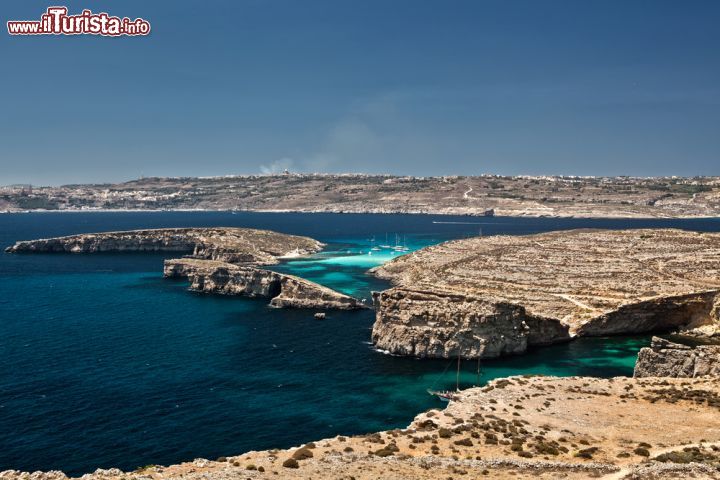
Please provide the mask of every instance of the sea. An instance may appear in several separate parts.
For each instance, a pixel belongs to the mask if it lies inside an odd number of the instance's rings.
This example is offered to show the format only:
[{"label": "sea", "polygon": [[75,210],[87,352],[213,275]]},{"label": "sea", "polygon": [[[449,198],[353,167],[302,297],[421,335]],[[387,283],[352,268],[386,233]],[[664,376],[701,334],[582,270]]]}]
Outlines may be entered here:
[{"label": "sea", "polygon": [[[286,448],[321,438],[405,427],[420,412],[443,404],[426,390],[456,387],[456,360],[425,360],[393,356],[375,350],[370,343],[373,311],[329,311],[326,320],[315,320],[312,311],[269,308],[267,300],[189,293],[186,281],[162,279],[162,262],[172,254],[0,254],[0,470],[62,470],[71,476],[116,466],[124,470],[239,454],[251,450]],[[366,274],[367,270],[403,253],[389,249],[371,250],[374,245],[406,246],[409,251],[448,240],[480,235],[519,235],[578,228],[623,228],[668,227],[702,231],[720,231],[720,219],[657,220],[516,218],[416,215],[215,212],[51,212],[0,215],[0,248],[16,241],[80,233],[146,228],[225,226],[250,227],[310,236],[328,244],[322,253],[272,266],[274,270],[293,273],[354,296],[370,299],[372,291],[387,288],[389,284]],[[522,374],[611,377],[631,374],[638,349],[649,344],[649,335],[580,339],[569,343],[533,349],[523,355],[482,361],[461,364],[460,388],[483,384],[494,378]]]}]

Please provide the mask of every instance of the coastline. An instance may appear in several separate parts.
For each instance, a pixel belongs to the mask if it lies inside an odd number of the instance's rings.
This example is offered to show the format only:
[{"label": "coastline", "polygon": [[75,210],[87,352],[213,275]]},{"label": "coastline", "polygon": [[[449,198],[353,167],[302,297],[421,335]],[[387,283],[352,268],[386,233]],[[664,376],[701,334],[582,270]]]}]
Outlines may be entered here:
[{"label": "coastline", "polygon": [[[419,475],[426,469],[419,465],[432,465],[429,472],[433,472],[436,468],[469,470],[480,475],[484,469],[501,472],[494,478],[504,478],[505,470],[524,472],[525,475],[544,467],[549,472],[570,472],[577,475],[613,469],[609,462],[601,462],[599,469],[593,470],[593,463],[570,458],[559,461],[552,457],[550,462],[541,458],[531,461],[514,457],[512,453],[506,452],[499,456],[483,456],[483,460],[453,459],[453,448],[460,447],[450,441],[440,457],[430,454],[417,457],[406,458],[402,455],[412,455],[409,449],[384,458],[383,444],[374,445],[366,439],[375,438],[377,434],[370,433],[365,435],[359,435],[344,441],[329,439],[318,441],[318,444],[328,445],[324,450],[322,459],[300,461],[301,467],[297,470],[284,467],[280,463],[296,453],[299,447],[279,451],[269,450],[258,452],[250,452],[229,458],[222,462],[199,459],[193,462],[174,464],[168,467],[154,467],[127,474],[107,470],[85,477],[88,480],[92,478],[145,478],[149,475],[156,479],[173,478],[180,476],[201,478],[205,472],[209,475],[205,478],[221,480],[244,475],[254,478],[263,478],[267,476],[258,474],[258,470],[247,469],[250,465],[261,466],[268,472],[267,478],[271,478],[272,468],[279,472],[281,478],[318,478],[318,470],[328,466],[352,469],[353,475],[358,480],[368,477],[356,474],[365,467],[382,469],[395,468],[404,469],[407,478],[426,478]],[[355,453],[348,453],[338,456],[334,451],[342,450],[349,442],[372,450],[367,453],[356,446]],[[391,430],[380,433],[386,444],[391,445],[395,437]],[[25,479],[27,474],[0,475],[3,480],[15,478]],[[45,474],[32,474],[36,479],[51,478]],[[272,467],[275,462],[270,460],[274,456],[279,461]],[[306,465],[314,470],[304,471]],[[233,465],[236,460],[241,465]],[[82,210],[90,213],[94,210]],[[426,444],[421,446],[426,448],[430,444]],[[321,457],[316,449],[316,456]]]},{"label": "coastline", "polygon": [[508,218],[512,219],[521,218],[573,219],[652,220],[671,220],[675,219],[702,220],[720,219],[720,215],[715,216],[711,215],[627,215],[625,211],[614,214],[600,214],[586,215],[564,214],[534,214],[530,213],[516,214],[509,214],[497,213],[491,217],[481,213],[455,212],[444,210],[419,210],[415,211],[399,210],[384,210],[374,209],[351,211],[344,209],[328,209],[324,210],[314,209],[251,209],[245,210],[223,209],[179,209],[59,209],[55,210],[43,209],[21,210],[0,210],[0,215],[26,214],[67,213],[170,213],[176,212],[197,213],[211,212],[232,213],[281,213],[304,214],[328,214],[361,215],[369,214],[382,215],[423,215],[452,216],[474,218]]},{"label": "coastline", "polygon": [[[254,479],[273,478],[293,479],[334,478],[369,480],[378,478],[397,479],[476,478],[481,475],[499,479],[564,478],[576,480],[590,478],[624,479],[641,478],[717,478],[715,464],[720,457],[720,418],[716,414],[720,388],[712,378],[639,378],[550,377],[531,375],[496,379],[484,386],[459,391],[444,408],[434,408],[417,414],[407,427],[350,436],[343,435],[312,441],[285,449],[253,450],[212,460],[200,458],[170,465],[148,465],[126,472],[116,468],[102,468],[77,477],[85,480],[148,479],[228,480],[241,477]],[[61,471],[34,472],[0,471],[1,480],[65,480],[69,478]],[[694,462],[674,460],[692,452]],[[702,401],[696,400],[697,391],[702,393]],[[691,396],[680,393],[693,388]]]}]

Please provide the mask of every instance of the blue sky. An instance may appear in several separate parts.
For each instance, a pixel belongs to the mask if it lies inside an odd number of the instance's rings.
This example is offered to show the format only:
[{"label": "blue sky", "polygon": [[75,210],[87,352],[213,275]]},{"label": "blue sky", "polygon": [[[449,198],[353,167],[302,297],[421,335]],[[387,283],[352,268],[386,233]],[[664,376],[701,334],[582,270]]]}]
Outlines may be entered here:
[{"label": "blue sky", "polygon": [[[720,1],[480,0],[373,0],[83,1],[63,2],[73,14],[85,8],[151,21],[153,31],[149,37],[10,37],[5,30],[0,35],[0,183],[54,184],[127,180],[144,176],[201,176],[268,172],[286,167],[299,171],[391,173],[422,175],[467,174],[720,175]],[[28,0],[2,0],[2,22],[38,18],[51,3]]]}]

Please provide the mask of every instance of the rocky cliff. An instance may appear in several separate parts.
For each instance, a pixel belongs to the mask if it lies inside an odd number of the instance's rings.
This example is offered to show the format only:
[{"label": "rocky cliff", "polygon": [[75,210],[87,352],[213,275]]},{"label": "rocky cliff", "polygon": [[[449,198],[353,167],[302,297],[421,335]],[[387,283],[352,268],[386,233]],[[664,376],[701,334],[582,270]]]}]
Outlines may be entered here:
[{"label": "rocky cliff", "polygon": [[529,345],[551,343],[569,339],[568,327],[556,320],[531,317],[521,305],[504,302],[494,302],[484,298],[430,290],[417,290],[399,287],[373,295],[377,311],[377,319],[373,328],[372,341],[380,349],[398,354],[422,357],[443,357],[485,358],[524,352]]},{"label": "rocky cliff", "polygon": [[664,377],[689,378],[707,376],[720,377],[720,345],[700,345],[693,347],[672,342],[653,336],[651,346],[640,350],[634,371],[634,377]]},{"label": "rocky cliff", "polygon": [[377,316],[371,335],[376,348],[398,354],[426,357],[493,357],[507,353],[521,353],[530,345],[555,343],[576,337],[678,330],[708,334],[720,329],[720,234],[690,232],[668,229],[615,231],[601,230],[576,230],[524,236],[499,236],[457,240],[426,248],[398,258],[374,270],[373,274],[391,281],[395,287],[375,295]]},{"label": "rocky cliff", "polygon": [[270,304],[277,307],[335,309],[349,309],[366,308],[361,301],[310,281],[298,277],[249,266],[239,266],[224,262],[190,259],[165,260],[164,273],[165,278],[189,278],[191,290],[208,293],[270,298]]},{"label": "rocky cliff", "polygon": [[269,264],[277,263],[279,257],[290,255],[302,255],[317,252],[323,247],[322,243],[310,238],[248,228],[220,228],[174,228],[95,233],[26,241],[20,241],[5,250],[10,253],[87,253],[110,252],[174,252],[191,254],[197,258],[216,260],[234,263]]}]

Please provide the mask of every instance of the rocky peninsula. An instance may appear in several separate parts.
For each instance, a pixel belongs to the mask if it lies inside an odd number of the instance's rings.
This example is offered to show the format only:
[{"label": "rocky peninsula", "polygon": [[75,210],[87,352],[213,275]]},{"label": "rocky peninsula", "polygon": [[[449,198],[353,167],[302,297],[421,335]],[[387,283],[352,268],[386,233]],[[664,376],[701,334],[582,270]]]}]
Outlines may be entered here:
[{"label": "rocky peninsula", "polygon": [[170,252],[186,254],[186,258],[165,260],[164,276],[168,278],[189,278],[191,290],[209,293],[271,298],[271,306],[296,308],[345,309],[364,308],[364,304],[358,300],[315,283],[295,276],[276,273],[257,266],[277,264],[281,257],[296,257],[314,253],[322,249],[323,244],[311,238],[248,228],[174,228],[95,233],[18,242],[5,250],[9,253],[74,253]]},{"label": "rocky peninsula", "polygon": [[374,295],[377,316],[371,338],[377,348],[397,354],[425,357],[493,357],[524,352],[528,346],[566,341],[576,337],[680,330],[702,335],[715,335],[720,327],[720,234],[691,232],[671,229],[640,229],[636,230],[581,230],[552,232],[535,235],[482,237],[452,241],[426,248],[398,258],[374,270],[373,274],[391,281],[395,287]]},{"label": "rocky peninsula", "polygon": [[292,255],[297,256],[310,254],[322,250],[323,244],[311,238],[256,229],[241,228],[212,227],[214,228],[172,228],[93,233],[18,242],[5,250],[10,253],[88,253],[147,252],[172,252],[190,254],[194,258],[223,261],[232,263],[265,265],[276,264],[280,257]]},{"label": "rocky peninsula", "polygon": [[[288,449],[253,452],[211,460],[201,459],[172,466],[147,466],[128,473],[116,469],[100,470],[83,476],[82,480],[158,480],[183,478],[189,480],[272,479],[414,479],[425,480],[441,478],[556,479],[652,479],[679,478],[720,479],[720,385],[716,378],[598,378],[524,376],[493,380],[487,386],[460,391],[444,410],[431,410],[418,415],[406,428],[353,436],[337,436]],[[6,471],[0,473],[1,480],[66,480],[63,472],[28,472]]]},{"label": "rocky peninsula", "polygon": [[354,298],[337,292],[331,289],[293,275],[283,274],[251,266],[239,265],[219,261],[190,259],[172,259],[165,261],[164,274],[165,278],[188,278],[190,282],[190,290],[208,293],[271,298],[270,306],[285,308],[312,308],[349,309],[366,308],[362,302]]}]

